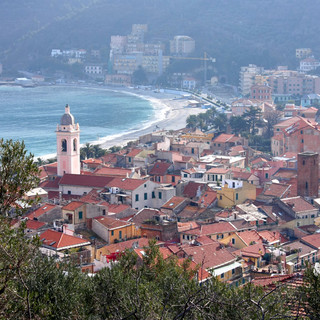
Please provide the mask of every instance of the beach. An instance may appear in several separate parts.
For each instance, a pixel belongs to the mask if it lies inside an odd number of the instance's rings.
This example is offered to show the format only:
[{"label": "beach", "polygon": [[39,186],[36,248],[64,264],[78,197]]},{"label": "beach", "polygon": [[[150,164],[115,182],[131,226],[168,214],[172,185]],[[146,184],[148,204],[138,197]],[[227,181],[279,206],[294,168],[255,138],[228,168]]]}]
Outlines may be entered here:
[{"label": "beach", "polygon": [[183,128],[186,126],[186,120],[189,115],[196,115],[205,112],[203,108],[187,107],[188,103],[188,98],[182,96],[183,92],[169,93],[164,91],[156,92],[150,90],[138,89],[129,89],[120,89],[119,91],[129,94],[133,94],[150,101],[155,109],[155,116],[154,121],[152,121],[146,126],[133,132],[127,133],[112,137],[106,137],[102,138],[98,141],[93,142],[94,144],[98,143],[101,147],[106,149],[115,146],[125,146],[130,141],[136,140],[142,135],[161,130],[175,130]]}]

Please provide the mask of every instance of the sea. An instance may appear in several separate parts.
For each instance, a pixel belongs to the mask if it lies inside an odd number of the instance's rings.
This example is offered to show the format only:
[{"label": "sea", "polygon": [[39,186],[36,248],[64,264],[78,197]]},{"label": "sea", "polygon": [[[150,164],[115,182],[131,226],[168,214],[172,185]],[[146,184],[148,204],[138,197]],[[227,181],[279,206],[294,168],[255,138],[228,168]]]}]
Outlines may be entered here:
[{"label": "sea", "polygon": [[47,158],[56,154],[56,137],[55,130],[65,110],[65,105],[69,104],[71,112],[74,116],[75,122],[79,123],[81,132],[81,145],[87,142],[96,144],[108,141],[128,133],[137,131],[148,127],[160,120],[161,112],[156,111],[160,106],[143,96],[118,90],[110,90],[102,88],[67,86],[42,86],[30,88],[26,88],[15,86],[0,86],[0,138],[24,141],[27,150],[37,157],[43,156]]}]

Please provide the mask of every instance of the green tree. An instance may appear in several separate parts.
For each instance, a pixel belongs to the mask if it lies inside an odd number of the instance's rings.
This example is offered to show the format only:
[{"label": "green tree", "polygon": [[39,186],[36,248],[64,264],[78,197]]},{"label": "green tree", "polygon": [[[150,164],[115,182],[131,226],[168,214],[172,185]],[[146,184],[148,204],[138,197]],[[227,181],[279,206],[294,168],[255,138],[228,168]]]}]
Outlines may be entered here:
[{"label": "green tree", "polygon": [[[23,207],[26,207],[30,206],[33,202],[33,200],[22,200],[25,193],[33,188],[37,187],[39,182],[39,170],[35,162],[31,153],[27,155],[27,151],[23,142],[9,140],[5,141],[1,138],[0,143],[0,215],[5,216],[9,215],[10,210],[14,209],[17,213],[23,211]],[[24,201],[24,206],[17,205],[17,200]]]},{"label": "green tree", "polygon": [[244,112],[243,117],[247,122],[249,127],[249,129],[251,134],[254,135],[256,134],[257,130],[258,127],[262,127],[264,124],[262,120],[261,121],[262,115],[262,113],[260,109],[256,107],[251,106]]},{"label": "green tree", "polygon": [[139,85],[146,84],[147,82],[147,77],[145,71],[142,66],[139,66],[138,69],[133,72],[132,76],[132,80],[135,85]]},{"label": "green tree", "polygon": [[232,129],[232,133],[237,134],[241,134],[244,132],[248,132],[248,124],[246,120],[241,116],[232,116],[229,121],[231,129]]},{"label": "green tree", "polygon": [[215,127],[218,132],[226,132],[227,128],[228,121],[227,117],[225,113],[218,113],[214,118],[213,122],[213,126]]}]

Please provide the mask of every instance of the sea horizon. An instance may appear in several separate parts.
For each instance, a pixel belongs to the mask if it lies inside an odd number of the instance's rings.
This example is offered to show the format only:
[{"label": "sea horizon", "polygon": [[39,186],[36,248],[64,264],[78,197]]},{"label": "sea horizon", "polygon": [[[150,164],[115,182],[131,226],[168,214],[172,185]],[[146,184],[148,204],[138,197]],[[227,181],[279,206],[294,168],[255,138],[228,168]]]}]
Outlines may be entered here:
[{"label": "sea horizon", "polygon": [[55,130],[64,112],[64,106],[68,103],[76,121],[80,126],[80,143],[101,144],[116,139],[120,140],[121,136],[136,132],[149,127],[164,119],[167,107],[158,99],[116,88],[67,86],[57,85],[53,86],[41,86],[33,88],[26,88],[6,86],[0,86],[0,110],[3,116],[0,120],[0,138],[24,141],[27,149],[36,158],[48,159],[56,156],[56,143]]}]

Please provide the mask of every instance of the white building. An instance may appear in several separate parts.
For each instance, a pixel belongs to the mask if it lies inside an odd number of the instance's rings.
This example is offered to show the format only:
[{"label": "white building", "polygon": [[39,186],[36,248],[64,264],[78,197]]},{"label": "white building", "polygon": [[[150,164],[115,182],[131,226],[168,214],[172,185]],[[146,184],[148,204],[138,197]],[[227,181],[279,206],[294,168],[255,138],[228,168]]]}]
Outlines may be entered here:
[{"label": "white building", "polygon": [[175,36],[173,40],[170,40],[170,53],[175,54],[179,54],[186,55],[194,52],[195,48],[195,40],[188,36],[180,35],[176,36]]},{"label": "white building", "polygon": [[240,74],[240,85],[239,83],[241,94],[244,96],[250,94],[250,90],[251,88],[255,83],[255,76],[264,72],[264,68],[262,67],[257,67],[257,66],[253,64],[249,64],[249,66],[247,66],[241,67]]},{"label": "white building", "polygon": [[103,69],[102,65],[90,64],[91,65],[86,65],[85,68],[85,72],[86,74],[95,75],[102,75],[103,71]]},{"label": "white building", "polygon": [[316,70],[320,65],[320,64],[319,60],[318,60],[313,57],[309,57],[309,58],[304,59],[300,61],[300,71],[303,72],[308,72],[314,70]]}]

